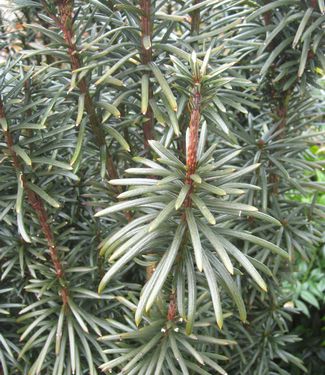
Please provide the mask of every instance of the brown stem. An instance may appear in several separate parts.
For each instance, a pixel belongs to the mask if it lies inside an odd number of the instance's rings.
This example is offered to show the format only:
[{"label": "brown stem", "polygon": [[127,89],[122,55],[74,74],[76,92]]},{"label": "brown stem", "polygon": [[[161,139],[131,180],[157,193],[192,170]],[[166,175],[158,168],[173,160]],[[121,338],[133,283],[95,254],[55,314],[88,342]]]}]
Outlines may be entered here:
[{"label": "brown stem", "polygon": [[[142,10],[141,23],[141,56],[142,64],[147,65],[152,61],[152,31],[151,4],[151,0],[140,0],[140,9]],[[152,109],[149,103],[145,116],[147,119],[144,123],[143,127],[144,137],[144,146],[147,151],[149,150],[149,145],[148,141],[153,139],[153,131],[154,117]],[[149,89],[148,87],[149,95],[148,94],[149,100],[153,98],[153,90],[152,86],[150,82],[150,73],[149,75]]]},{"label": "brown stem", "polygon": [[281,132],[278,137],[278,139],[283,138],[287,121],[287,111],[288,109],[286,103],[283,103],[283,105],[279,106],[277,110],[277,114],[280,119],[279,126],[278,124],[277,130],[281,130]]},{"label": "brown stem", "polygon": [[169,302],[167,314],[167,319],[168,321],[172,321],[175,319],[177,312],[176,296],[175,292],[170,293]]},{"label": "brown stem", "polygon": [[[279,123],[276,130],[277,131],[282,130],[277,137],[277,139],[283,138],[285,133],[285,129],[287,121],[287,117],[288,103],[290,93],[281,93],[279,101],[276,109],[276,113],[279,119]],[[270,173],[269,177],[269,181],[272,186],[272,191],[276,196],[279,192],[280,176],[274,173]],[[264,22],[265,26],[267,26],[271,23],[272,15],[272,11],[270,10],[263,14]],[[273,84],[270,78],[270,94],[273,100],[276,96],[276,89]],[[273,40],[268,47],[268,51],[272,51],[276,46]],[[264,0],[265,5],[266,4],[270,3],[270,0]],[[260,143],[259,146],[264,148],[264,144]]]},{"label": "brown stem", "polygon": [[[200,118],[200,105],[201,97],[199,92],[195,92],[193,99],[193,108],[190,115],[190,124],[189,126],[190,130],[189,143],[186,164],[187,162],[187,177],[186,182],[192,185],[192,180],[188,177],[195,172],[196,164],[196,156],[198,140],[198,134]],[[191,14],[191,35],[198,35],[199,33],[201,17],[200,13],[200,9],[195,9]],[[193,5],[199,4],[202,0],[194,0]]]},{"label": "brown stem", "polygon": [[[201,17],[200,14],[200,9],[197,9],[192,12],[191,13],[191,35],[198,35],[199,33]],[[200,0],[194,0],[193,5],[199,4],[202,1]]]},{"label": "brown stem", "polygon": [[268,11],[263,14],[264,22],[266,26],[270,24],[271,23],[272,13],[271,11]]},{"label": "brown stem", "polygon": [[[272,16],[273,15],[271,10],[268,11],[263,14],[263,17],[265,26],[267,26],[271,24]],[[267,49],[269,52],[272,51],[275,47],[275,40],[272,40],[268,46],[267,45]],[[270,0],[265,0],[264,3],[266,4],[270,3]]]},{"label": "brown stem", "polygon": [[[64,39],[67,44],[71,67],[73,71],[82,67],[82,63],[80,59],[79,52],[74,41],[73,18],[73,0],[58,0],[60,18],[58,18],[54,15],[51,14],[47,6],[43,4],[47,12],[56,23],[57,26],[62,30]],[[112,157],[107,148],[105,138],[105,134],[101,126],[101,124],[95,109],[95,106],[89,91],[89,86],[84,76],[79,82],[78,85],[80,92],[85,96],[85,100],[84,104],[95,139],[96,144],[100,148],[105,145],[106,149],[106,170],[109,178],[118,180],[119,176]],[[128,221],[132,220],[132,215],[128,210],[123,213]],[[122,193],[122,188],[118,186],[114,186],[113,188],[116,193]]]},{"label": "brown stem", "polygon": [[141,21],[141,28],[142,50],[141,49],[142,56],[142,60],[143,64],[147,64],[151,62],[152,60],[152,46],[146,46],[145,39],[149,37],[150,44],[152,40],[152,33],[151,10],[151,0],[140,0],[140,8],[142,12]]},{"label": "brown stem", "polygon": [[[280,139],[284,138],[286,129],[287,119],[288,107],[290,95],[290,91],[286,91],[288,92],[284,93],[279,100],[279,104],[276,110],[279,119],[279,123],[277,127],[276,131],[280,131],[276,138],[276,139]],[[280,177],[277,174],[271,173],[269,177],[269,180],[272,185],[272,188],[273,194],[277,195],[279,192]]]},{"label": "brown stem", "polygon": [[[199,34],[200,24],[201,20],[200,9],[195,9],[197,10],[192,11],[190,21],[191,25],[191,29],[190,34],[193,35],[197,35]],[[183,137],[182,137],[177,140],[177,146],[180,157],[186,154],[185,138]],[[186,129],[187,116],[181,116],[179,120],[180,127],[181,131],[187,130]],[[192,117],[197,115],[197,112],[193,111],[192,111],[190,115],[190,123],[194,121],[194,122],[197,121],[192,118]],[[187,179],[187,182],[191,184],[190,192],[189,192],[188,196],[189,196],[192,190],[192,185],[191,181]],[[194,0],[193,5],[198,4],[202,1],[200,0]]]},{"label": "brown stem", "polygon": [[316,0],[311,0],[310,3],[311,7],[316,10],[318,7],[318,1]]},{"label": "brown stem", "polygon": [[[29,203],[36,213],[38,220],[47,243],[50,254],[51,260],[55,270],[56,277],[64,282],[64,273],[61,261],[60,260],[57,247],[55,243],[53,232],[50,225],[49,226],[48,218],[44,204],[41,198],[29,188],[27,179],[23,172],[19,159],[14,149],[14,144],[12,136],[8,128],[4,132],[5,139],[12,161],[14,167],[27,194]],[[61,287],[61,295],[63,303],[66,304],[67,300],[68,292],[66,287]],[[6,119],[3,103],[0,97],[0,119]]]},{"label": "brown stem", "polygon": [[[183,263],[185,254],[187,250],[187,245],[189,237],[189,232],[188,228],[187,228],[184,233],[180,247],[179,251],[175,260],[176,265],[175,274],[176,276],[178,272],[182,272],[182,269],[181,264]],[[177,306],[177,293],[176,291],[173,287],[169,295],[169,302],[167,312],[167,320],[172,321],[176,318],[178,309]],[[185,221],[185,214],[181,220]]]},{"label": "brown stem", "polygon": [[[145,116],[147,119],[144,123],[143,127],[144,137],[144,146],[147,151],[149,151],[149,143],[148,141],[154,138],[153,135],[153,123],[154,117],[152,109],[149,104],[147,111],[145,115]],[[149,101],[151,97],[152,99],[152,90],[150,82],[149,84]]]},{"label": "brown stem", "polygon": [[191,194],[193,190],[193,180],[189,177],[195,173],[197,164],[198,135],[199,131],[201,112],[201,95],[198,90],[193,97],[193,107],[191,111],[190,117],[189,130],[189,142],[187,152],[186,167],[187,169],[185,183],[190,185],[190,189],[187,195],[187,197],[184,203],[185,207],[191,207]]},{"label": "brown stem", "polygon": [[200,121],[200,115],[201,95],[199,92],[195,92],[193,99],[193,108],[191,112],[190,119],[189,129],[190,129],[188,151],[186,163],[187,167],[187,177],[195,173],[197,161],[198,134]]},{"label": "brown stem", "polygon": [[[141,61],[143,65],[148,65],[152,60],[152,39],[153,29],[151,13],[151,0],[140,0],[139,2],[140,8],[142,12],[140,23],[141,33]],[[148,88],[148,98],[149,102],[146,113],[142,113],[146,118],[146,119],[143,125],[144,148],[147,154],[150,154],[149,140],[154,139],[153,131],[154,123],[154,115],[149,100],[153,98],[153,89],[152,85],[150,81],[151,74],[152,73],[148,72],[149,79]],[[150,278],[153,272],[154,266],[149,265],[146,269],[148,279]]]},{"label": "brown stem", "polygon": [[[82,67],[82,65],[77,47],[74,41],[73,18],[73,0],[58,0],[59,13],[60,17],[58,17],[52,14],[43,0],[42,2],[44,7],[50,17],[54,20],[56,24],[62,31],[64,39],[66,43],[70,60],[71,68],[73,71]],[[78,83],[78,87],[80,91],[85,97],[85,109],[88,115],[90,124],[95,138],[95,141],[98,147],[106,146],[105,134],[102,128],[91,96],[89,92],[89,86],[84,76]],[[118,178],[118,174],[111,155],[107,149],[107,155],[106,168],[108,176],[113,179]]]},{"label": "brown stem", "polygon": [[173,13],[173,8],[172,10],[173,6],[172,8],[172,3],[169,1],[167,5],[166,13],[170,15]]},{"label": "brown stem", "polygon": [[[27,80],[26,80],[24,84],[25,94],[25,101],[24,99],[25,105],[26,105],[30,103],[31,95],[31,80],[29,79]],[[33,131],[32,129],[28,129],[26,130],[26,134],[28,137],[32,137],[33,135]],[[32,114],[32,110],[30,107],[26,112],[26,113],[29,118]],[[31,145],[29,145],[30,150],[31,149]]]},{"label": "brown stem", "polygon": [[[270,25],[272,17],[272,11],[270,10],[268,11],[263,14],[264,22],[265,26],[266,26]],[[267,4],[271,1],[267,0],[265,2],[265,4]]]}]

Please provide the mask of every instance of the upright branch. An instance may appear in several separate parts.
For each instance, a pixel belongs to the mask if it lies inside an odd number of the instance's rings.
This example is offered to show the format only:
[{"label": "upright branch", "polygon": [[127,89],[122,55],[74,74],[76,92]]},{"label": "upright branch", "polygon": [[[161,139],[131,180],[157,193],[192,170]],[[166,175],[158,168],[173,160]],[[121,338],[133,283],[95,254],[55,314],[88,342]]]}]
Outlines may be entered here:
[{"label": "upright branch", "polygon": [[[73,0],[57,0],[59,15],[58,17],[51,12],[45,1],[42,1],[44,7],[48,14],[55,22],[58,28],[60,28],[63,34],[63,37],[66,43],[72,71],[74,71],[82,67],[82,63],[80,57],[75,41],[75,36],[73,26]],[[82,95],[84,95],[84,106],[89,118],[89,122],[91,126],[95,139],[96,144],[99,148],[104,147],[106,148],[105,134],[101,126],[101,123],[98,116],[90,93],[88,84],[85,77],[84,77],[78,81],[78,87]],[[118,174],[111,155],[107,149],[106,151],[107,158],[106,163],[106,169],[109,177],[113,179],[118,178]]]},{"label": "upright branch", "polygon": [[[276,138],[279,139],[284,138],[286,128],[287,120],[288,105],[290,97],[291,92],[288,90],[283,92],[281,89],[277,89],[276,84],[275,86],[272,80],[273,79],[269,79],[270,89],[270,98],[272,102],[275,102],[275,112],[277,116],[278,120],[278,124],[275,130],[278,134]],[[269,177],[269,181],[272,186],[272,192],[277,195],[279,192],[279,186],[280,180],[279,175],[274,173],[270,173]],[[272,11],[268,11],[263,14],[264,22],[266,27],[271,24],[272,15]],[[276,47],[273,42],[268,46],[269,53]],[[265,5],[271,1],[269,0],[265,0]],[[275,69],[274,68],[275,65],[270,68]],[[284,80],[287,78],[285,76]]]},{"label": "upright branch", "polygon": [[[201,98],[200,85],[201,77],[196,70],[194,73],[193,80],[194,82],[193,93],[189,101],[190,114],[189,127],[189,137],[187,147],[185,184],[190,186],[186,197],[184,201],[184,207],[187,208],[191,207],[192,203],[191,195],[194,187],[191,177],[195,173],[197,166],[197,157],[201,111]],[[170,295],[167,313],[167,321],[173,321],[177,314],[177,298],[176,291],[173,290]],[[199,33],[200,23],[200,9],[195,9],[191,15],[191,35],[196,35]],[[185,246],[188,238],[186,232],[185,233],[181,247]],[[184,140],[180,140],[179,146],[179,150],[183,150],[184,146]],[[195,0],[193,4],[199,4],[202,0]],[[182,219],[185,220],[185,212]]]},{"label": "upright branch", "polygon": [[281,130],[281,132],[278,137],[279,138],[283,138],[285,134],[285,130],[287,122],[287,116],[290,93],[288,90],[287,92],[283,93],[283,94],[280,99],[279,102],[277,109],[277,115],[279,119],[279,123],[277,127],[277,130]]},{"label": "upright branch", "polygon": [[[286,129],[287,121],[288,108],[290,96],[290,92],[288,89],[288,91],[280,93],[276,109],[276,113],[278,118],[278,124],[276,130],[274,130],[278,132],[276,139],[280,139],[284,138]],[[270,173],[269,180],[272,185],[272,192],[277,195],[279,192],[279,187],[280,179],[279,175],[274,173]]]},{"label": "upright branch", "polygon": [[[199,33],[201,19],[200,12],[200,8],[198,8],[191,12],[191,35],[198,35]],[[202,1],[200,0],[194,0],[193,4],[196,5],[200,3]]]},{"label": "upright branch", "polygon": [[[269,10],[263,14],[264,26],[265,24],[266,28],[271,24],[272,18],[272,10]],[[275,45],[276,37],[275,39],[271,41],[267,47],[267,51],[272,52],[275,47]],[[270,0],[264,0],[265,4],[271,3],[270,2]]]},{"label": "upright branch", "polygon": [[177,313],[176,295],[174,291],[170,294],[169,298],[169,302],[167,312],[167,319],[168,321],[172,321],[174,320]]},{"label": "upright branch", "polygon": [[[270,10],[268,11],[263,14],[264,22],[265,26],[266,26],[270,25],[272,17],[272,11]],[[266,4],[270,3],[270,0],[265,0],[264,3]]]},{"label": "upright branch", "polygon": [[187,152],[187,158],[186,162],[187,170],[186,178],[187,183],[189,183],[190,175],[194,174],[196,169],[197,159],[198,136],[200,120],[201,94],[197,91],[193,96],[193,107],[191,111],[190,117],[189,130],[189,142]]},{"label": "upright branch", "polygon": [[[279,93],[275,92],[277,91],[271,79],[269,81],[272,87],[270,91],[272,100],[276,99],[276,113],[280,121],[278,126],[276,130],[283,130],[279,137],[283,137],[283,132],[286,125],[287,112],[288,108],[288,102],[290,94],[288,90],[285,92],[280,91]],[[264,22],[266,27],[271,24],[272,15],[272,11],[270,10],[263,14]],[[274,43],[269,44],[269,50],[270,52],[275,48]],[[270,0],[264,0],[265,4],[270,3]],[[274,67],[272,65],[271,69]]]},{"label": "upright branch", "polygon": [[151,8],[151,0],[140,0],[140,7],[142,12],[141,19],[141,46],[142,60],[143,64],[149,64],[152,60],[152,47],[151,43],[152,39],[152,31]]},{"label": "upright branch", "polygon": [[[194,36],[199,34],[200,26],[201,19],[200,8],[198,8],[190,12],[190,28],[191,26],[190,33],[193,37]],[[181,154],[185,154],[185,144],[184,139],[180,138],[178,141],[178,149]],[[198,5],[201,1],[202,0],[194,0],[192,5]],[[181,125],[182,131],[185,126],[186,128],[186,123],[182,123]],[[193,113],[190,114],[191,118],[190,122],[194,121],[196,120],[192,120],[192,117]],[[195,116],[200,112],[195,112],[194,115]],[[191,188],[190,191],[192,190]]]},{"label": "upright branch", "polygon": [[[44,236],[45,237],[56,276],[60,281],[60,285],[66,285],[64,278],[64,271],[59,256],[52,229],[50,225],[44,204],[41,198],[33,191],[29,188],[27,179],[24,173],[19,159],[14,149],[14,144],[12,136],[10,132],[6,118],[4,107],[1,97],[0,98],[0,123],[3,125],[5,141],[14,167],[22,185],[27,195],[29,203],[34,210],[36,214]],[[68,291],[65,286],[61,288],[61,295],[63,303],[67,305],[68,299]]]},{"label": "upright branch", "polygon": [[[270,173],[268,177],[269,181],[271,184],[273,193],[276,194],[278,193],[279,180],[279,176],[278,175],[274,173]],[[270,10],[263,14],[263,18],[265,27],[267,27],[270,25],[272,17],[272,11]],[[276,92],[273,83],[272,85],[272,80],[267,80],[270,84],[270,97],[273,102],[274,99],[275,94],[276,96]],[[267,50],[270,52],[274,49],[274,42],[272,41],[269,45]],[[259,147],[263,148],[265,143],[261,138],[258,142]],[[271,0],[264,0],[264,4],[268,4]],[[271,168],[272,164],[273,163],[269,162]],[[272,69],[275,67],[273,66],[270,68]],[[278,114],[278,110],[276,110],[277,115]],[[284,126],[284,122],[281,121],[283,124]]]},{"label": "upright branch", "polygon": [[[142,12],[141,19],[141,59],[143,65],[148,65],[152,60],[152,34],[153,30],[151,12],[151,0],[140,0],[140,8]],[[152,109],[150,105],[148,105],[143,114],[146,118],[143,126],[144,138],[144,145],[147,151],[149,149],[149,145],[148,141],[153,138],[154,115]],[[148,73],[148,100],[152,99],[153,95],[153,90],[152,86],[150,82],[150,73]]]},{"label": "upright branch", "polygon": [[318,1],[316,0],[310,0],[310,4],[312,8],[316,10],[318,7]]},{"label": "upright branch", "polygon": [[[199,139],[199,133],[201,114],[201,102],[200,81],[200,77],[195,74],[194,78],[194,85],[193,92],[189,105],[190,109],[189,132],[189,137],[187,145],[186,170],[185,184],[189,185],[189,189],[186,196],[184,203],[184,208],[190,208],[192,204],[192,200],[191,196],[194,188],[193,181],[191,177],[195,173],[197,166],[197,155]],[[170,299],[168,307],[167,320],[173,320],[176,314],[177,307],[176,300],[176,292],[174,292],[170,295]],[[185,234],[182,241],[183,246],[185,246],[187,241],[187,235]],[[182,218],[184,221],[186,217],[185,211]]]},{"label": "upright branch", "polygon": [[190,115],[189,130],[189,139],[187,147],[186,170],[186,176],[185,183],[191,186],[190,187],[187,197],[185,201],[185,207],[191,207],[191,194],[193,190],[193,180],[191,179],[191,175],[195,174],[196,169],[197,165],[197,155],[199,132],[201,113],[201,94],[197,86],[195,86],[195,91],[192,98],[192,107]]}]

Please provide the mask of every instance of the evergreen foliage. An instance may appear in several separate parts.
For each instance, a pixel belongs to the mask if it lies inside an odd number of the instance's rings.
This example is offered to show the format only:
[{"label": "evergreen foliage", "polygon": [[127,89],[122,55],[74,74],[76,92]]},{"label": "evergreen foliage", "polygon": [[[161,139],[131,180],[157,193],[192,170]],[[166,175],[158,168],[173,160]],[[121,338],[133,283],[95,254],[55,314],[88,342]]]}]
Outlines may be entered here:
[{"label": "evergreen foliage", "polygon": [[[113,373],[142,375],[213,374],[287,375],[291,364],[304,373],[305,368],[300,356],[288,349],[300,339],[288,331],[293,312],[299,311],[299,305],[289,308],[286,302],[291,298],[280,285],[291,273],[297,256],[307,263],[322,242],[324,207],[318,197],[325,185],[315,178],[325,163],[312,152],[311,146],[324,143],[322,90],[315,91],[324,73],[324,0],[279,0],[273,1],[227,0],[144,0],[136,1],[88,0],[17,0],[10,5],[16,8],[15,30],[10,32],[7,21],[1,18],[1,47],[3,60],[0,64],[0,159],[0,270],[0,374],[57,375]],[[298,194],[312,199],[293,199]]]}]

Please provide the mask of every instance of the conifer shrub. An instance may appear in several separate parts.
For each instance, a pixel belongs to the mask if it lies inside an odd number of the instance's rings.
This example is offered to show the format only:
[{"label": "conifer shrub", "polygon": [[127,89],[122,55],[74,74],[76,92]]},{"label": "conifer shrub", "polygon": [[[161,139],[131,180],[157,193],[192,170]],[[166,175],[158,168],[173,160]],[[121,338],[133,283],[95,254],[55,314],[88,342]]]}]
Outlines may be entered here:
[{"label": "conifer shrub", "polygon": [[297,374],[306,371],[300,354],[290,350],[300,338],[289,330],[292,317],[300,308],[282,286],[294,271],[297,258],[308,262],[322,242],[325,211],[319,196],[324,190],[324,182],[315,179],[325,165],[311,147],[323,147],[324,137],[321,127],[324,118],[323,93],[319,86],[324,74],[324,1],[320,0],[208,0],[130,1],[17,0],[9,3],[15,14],[14,21],[1,16],[0,109],[1,136],[0,194],[0,374],[46,375],[97,374],[102,373],[148,375],[186,374],[287,375],[293,366]]}]

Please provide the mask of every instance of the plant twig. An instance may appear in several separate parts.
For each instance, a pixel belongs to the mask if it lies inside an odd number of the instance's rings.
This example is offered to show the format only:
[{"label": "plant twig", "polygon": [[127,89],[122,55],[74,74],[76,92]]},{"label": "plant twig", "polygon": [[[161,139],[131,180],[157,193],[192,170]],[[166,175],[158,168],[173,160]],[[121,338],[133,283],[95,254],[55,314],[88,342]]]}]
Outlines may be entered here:
[{"label": "plant twig", "polygon": [[[47,13],[55,22],[58,28],[60,28],[67,46],[72,72],[82,67],[82,65],[77,47],[74,41],[73,18],[73,0],[58,0],[59,17],[53,15],[44,1],[42,3]],[[105,134],[102,128],[91,96],[89,92],[89,86],[84,76],[78,83],[78,87],[80,91],[85,97],[85,109],[89,117],[89,121],[95,138],[96,145],[100,148],[104,146],[107,148],[105,138]],[[108,150],[107,151],[106,168],[108,176],[113,179],[119,178],[113,159]]]},{"label": "plant twig", "polygon": [[[29,188],[27,179],[23,172],[19,159],[14,149],[14,144],[13,139],[8,127],[4,132],[5,139],[12,161],[12,163],[27,194],[28,200],[29,203],[34,210],[36,214],[44,236],[45,237],[50,254],[51,260],[55,270],[56,277],[60,280],[63,285],[66,285],[64,278],[64,270],[58,254],[58,250],[56,246],[52,229],[50,225],[44,204],[41,198]],[[68,301],[68,292],[67,287],[61,287],[61,295],[64,305],[66,305]],[[0,96],[0,119],[7,122],[3,103]]]},{"label": "plant twig", "polygon": [[200,123],[201,113],[201,95],[198,89],[195,88],[196,92],[193,94],[192,101],[192,109],[190,114],[189,133],[189,143],[187,147],[186,170],[187,168],[185,183],[191,185],[184,203],[185,207],[191,207],[191,194],[193,190],[193,181],[190,176],[195,173],[197,164],[197,156],[198,140]]},{"label": "plant twig", "polygon": [[[200,7],[192,12],[191,13],[191,35],[198,35],[199,33],[201,18],[200,11]],[[194,0],[193,5],[199,4],[202,1],[200,0]]]},{"label": "plant twig", "polygon": [[[152,61],[152,28],[151,5],[151,0],[140,0],[140,9],[142,10],[141,23],[141,56],[142,64],[147,65]],[[154,138],[153,133],[154,118],[153,111],[149,103],[147,110],[144,114],[147,119],[144,123],[143,127],[144,139],[144,146],[147,151],[149,151],[149,145],[148,141]],[[149,77],[148,97],[149,101],[153,96],[153,90],[152,86],[150,82],[150,72]]]}]

